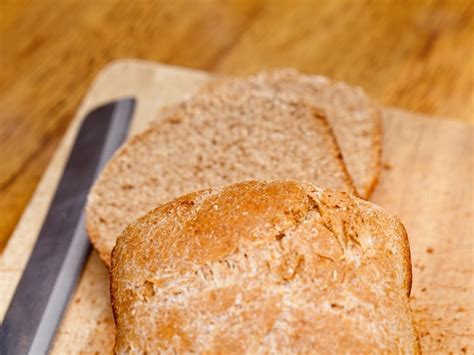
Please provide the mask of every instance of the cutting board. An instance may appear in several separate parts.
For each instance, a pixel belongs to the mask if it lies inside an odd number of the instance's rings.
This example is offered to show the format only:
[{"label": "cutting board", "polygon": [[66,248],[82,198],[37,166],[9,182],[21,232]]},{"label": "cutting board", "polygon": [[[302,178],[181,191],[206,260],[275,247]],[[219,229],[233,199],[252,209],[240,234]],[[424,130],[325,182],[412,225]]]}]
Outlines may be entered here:
[{"label": "cutting board", "polygon": [[[411,303],[416,324],[419,331],[423,350],[427,353],[439,352],[474,353],[474,281],[473,277],[474,181],[474,130],[472,126],[452,121],[432,118],[387,107],[383,112],[384,132],[383,168],[380,181],[372,197],[372,201],[399,215],[407,229],[411,245],[414,279]],[[81,121],[89,110],[95,106],[116,98],[132,95],[139,99],[130,134],[143,130],[162,106],[178,102],[190,95],[212,76],[207,73],[135,60],[121,60],[110,64],[99,74],[82,103],[62,142],[43,177],[29,205],[25,211],[0,260],[0,318],[4,315],[35,241]],[[69,304],[53,345],[52,353],[110,353],[113,347],[114,325],[109,303],[108,271],[94,251],[89,258],[73,297]]]}]

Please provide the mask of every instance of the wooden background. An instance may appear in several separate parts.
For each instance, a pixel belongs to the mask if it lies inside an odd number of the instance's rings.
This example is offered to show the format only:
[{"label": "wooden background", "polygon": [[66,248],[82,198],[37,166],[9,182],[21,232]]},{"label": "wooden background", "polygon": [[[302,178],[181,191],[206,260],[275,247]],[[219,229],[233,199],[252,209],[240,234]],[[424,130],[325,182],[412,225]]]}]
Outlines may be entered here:
[{"label": "wooden background", "polygon": [[360,85],[382,104],[473,122],[474,78],[474,6],[472,0],[416,1],[367,1],[363,0],[291,1],[135,0],[0,0],[0,251],[5,244],[92,79],[104,65],[114,59],[126,57],[152,60],[222,73],[242,74],[277,66],[293,66],[307,72],[320,73]]}]

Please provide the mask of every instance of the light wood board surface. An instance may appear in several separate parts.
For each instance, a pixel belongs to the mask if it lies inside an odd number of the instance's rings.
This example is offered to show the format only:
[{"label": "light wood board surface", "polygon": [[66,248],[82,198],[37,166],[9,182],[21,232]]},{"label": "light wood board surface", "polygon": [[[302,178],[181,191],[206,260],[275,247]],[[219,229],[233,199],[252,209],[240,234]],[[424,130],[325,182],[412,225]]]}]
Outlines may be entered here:
[{"label": "light wood board surface", "polygon": [[102,67],[116,58],[138,58],[199,69],[221,74],[243,74],[278,66],[291,66],[309,73],[323,74],[361,86],[380,103],[432,115],[447,116],[460,120],[474,122],[474,1],[468,0],[215,0],[0,0],[0,252],[4,247],[89,86]]},{"label": "light wood board surface", "polygon": [[[400,216],[406,227],[410,238],[414,277],[412,304],[415,321],[420,334],[423,350],[427,353],[441,352],[474,353],[474,281],[473,277],[474,179],[474,129],[471,125],[445,120],[437,120],[395,109],[384,109],[384,167],[379,184],[371,200]],[[70,127],[22,217],[0,260],[0,317],[3,318],[10,299],[31,251],[82,118],[94,106],[116,98],[133,95],[139,100],[131,130],[132,134],[144,129],[162,106],[182,100],[211,77],[206,73],[134,60],[122,60],[107,66],[96,79],[80,107]],[[88,261],[77,289],[68,307],[53,346],[52,353],[110,353],[113,345],[113,320],[109,304],[107,270],[94,251]]]}]

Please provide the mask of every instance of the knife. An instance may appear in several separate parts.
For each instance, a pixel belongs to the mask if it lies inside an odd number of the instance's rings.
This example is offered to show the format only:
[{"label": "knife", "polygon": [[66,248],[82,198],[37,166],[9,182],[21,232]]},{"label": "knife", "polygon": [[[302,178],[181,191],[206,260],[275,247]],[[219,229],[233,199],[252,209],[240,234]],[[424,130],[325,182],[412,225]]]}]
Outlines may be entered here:
[{"label": "knife", "polygon": [[0,354],[45,354],[48,350],[69,299],[76,285],[91,247],[85,231],[84,210],[88,192],[97,175],[114,152],[125,139],[136,102],[133,98],[125,98],[99,107],[90,112],[82,123],[46,217],[34,247],[2,323],[0,333]]}]

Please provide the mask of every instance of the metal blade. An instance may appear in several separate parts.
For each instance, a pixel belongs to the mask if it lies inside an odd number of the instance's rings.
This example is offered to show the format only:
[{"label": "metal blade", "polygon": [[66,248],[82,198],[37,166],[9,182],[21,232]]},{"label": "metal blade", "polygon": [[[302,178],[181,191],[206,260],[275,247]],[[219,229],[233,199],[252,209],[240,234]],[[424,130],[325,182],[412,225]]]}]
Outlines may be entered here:
[{"label": "metal blade", "polygon": [[136,102],[132,97],[104,105],[90,112],[82,124],[71,152],[42,228],[4,319],[0,331],[0,354],[43,354],[47,352],[70,296],[76,285],[90,250],[90,245],[85,231],[84,216],[84,207],[88,192],[95,178],[106,162],[125,139]]}]

